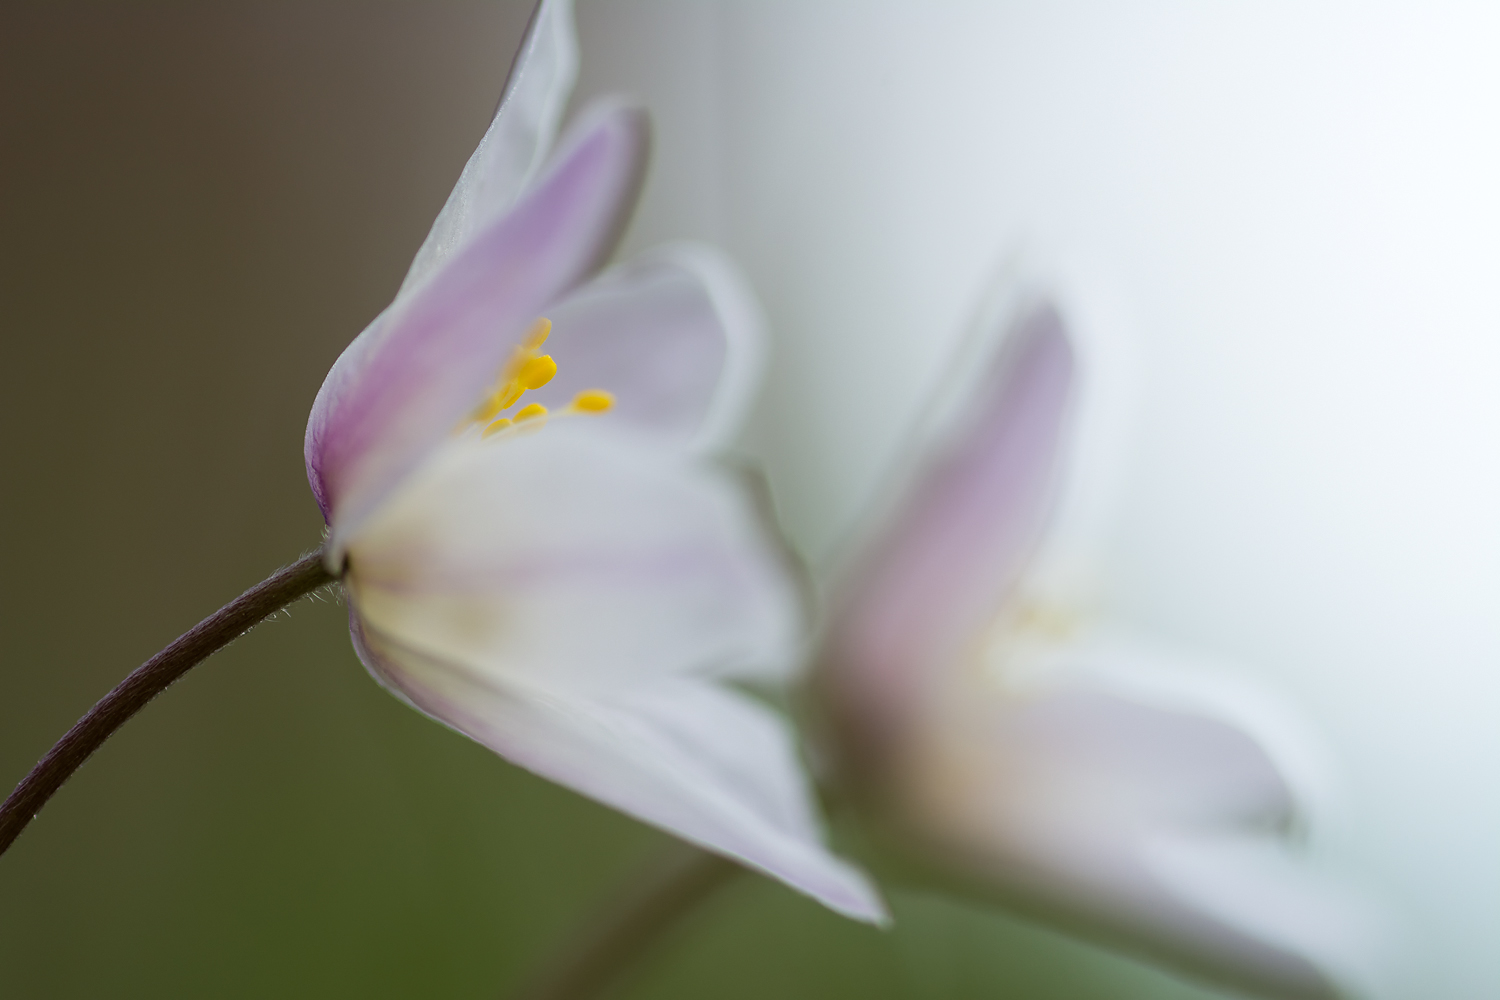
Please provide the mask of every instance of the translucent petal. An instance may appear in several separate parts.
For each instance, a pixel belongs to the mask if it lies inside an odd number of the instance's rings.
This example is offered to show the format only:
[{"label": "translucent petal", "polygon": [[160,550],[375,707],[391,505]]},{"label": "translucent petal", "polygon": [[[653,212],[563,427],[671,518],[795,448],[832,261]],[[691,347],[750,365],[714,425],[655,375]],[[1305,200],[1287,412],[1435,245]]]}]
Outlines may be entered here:
[{"label": "translucent petal", "polygon": [[378,629],[356,622],[356,646],[373,673],[412,705],[517,764],[694,843],[740,861],[856,919],[883,922],[886,912],[875,890],[858,871],[830,854],[823,845],[789,732],[777,716],[745,696],[697,678],[667,677],[604,692],[500,679],[489,672],[427,656],[388,639]]},{"label": "translucent petal", "polygon": [[754,295],[730,262],[711,247],[683,244],[669,247],[611,270],[550,309],[553,329],[546,348],[557,360],[560,372],[552,382],[529,397],[553,408],[566,405],[577,391],[600,388],[614,393],[617,418],[660,435],[664,441],[708,451],[734,437],[760,377],[764,332]]},{"label": "translucent petal", "polygon": [[887,741],[921,700],[921,693],[973,643],[1020,575],[1045,523],[1055,485],[1070,403],[1075,360],[1060,316],[1044,305],[1026,314],[1008,338],[965,423],[931,461],[915,462],[913,485],[888,526],[850,575],[830,630],[825,660],[845,713],[872,747]]},{"label": "translucent petal", "polygon": [[552,143],[577,75],[578,55],[571,0],[543,0],[538,5],[510,73],[494,119],[463,170],[458,181],[417,254],[402,287],[402,295],[416,287],[479,232],[510,208],[541,164]]},{"label": "translucent petal", "polygon": [[609,424],[612,414],[551,419],[541,430],[509,432],[506,438],[451,445],[374,517],[350,547],[350,589],[369,622],[405,645],[501,679],[533,678],[599,689],[625,687],[647,676],[690,673],[743,677],[783,675],[797,663],[803,625],[797,589],[746,493],[726,472],[707,463],[687,462],[649,437]]},{"label": "translucent petal", "polygon": [[1245,728],[1233,711],[1209,711],[1198,697],[1157,697],[1171,685],[1159,677],[1152,696],[1142,684],[1118,686],[1109,681],[1108,646],[1055,649],[1049,656],[1066,667],[1027,681],[1029,667],[1012,656],[1007,667],[1023,679],[1014,686],[985,689],[958,683],[921,727],[903,783],[903,811],[951,859],[986,881],[990,892],[1007,902],[1204,976],[1281,997],[1337,997],[1341,981],[1357,961],[1346,947],[1358,934],[1352,905],[1297,864],[1288,847],[1300,811],[1291,787],[1259,733]]}]

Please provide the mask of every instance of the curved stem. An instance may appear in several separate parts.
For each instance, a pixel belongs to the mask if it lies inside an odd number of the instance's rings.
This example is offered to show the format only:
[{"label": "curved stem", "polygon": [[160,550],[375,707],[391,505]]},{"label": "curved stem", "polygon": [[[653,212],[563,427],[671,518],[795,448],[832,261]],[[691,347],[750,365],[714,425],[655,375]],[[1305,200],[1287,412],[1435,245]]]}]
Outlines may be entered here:
[{"label": "curved stem", "polygon": [[0,807],[0,854],[2,854],[65,781],[118,729],[153,698],[204,659],[280,609],[336,578],[324,567],[321,549],[282,569],[196,625],[132,673],[91,708],[33,768]]},{"label": "curved stem", "polygon": [[684,845],[645,871],[563,951],[559,953],[543,972],[515,995],[515,1000],[586,1000],[613,984],[651,945],[674,928],[681,919],[744,869],[730,860]]}]

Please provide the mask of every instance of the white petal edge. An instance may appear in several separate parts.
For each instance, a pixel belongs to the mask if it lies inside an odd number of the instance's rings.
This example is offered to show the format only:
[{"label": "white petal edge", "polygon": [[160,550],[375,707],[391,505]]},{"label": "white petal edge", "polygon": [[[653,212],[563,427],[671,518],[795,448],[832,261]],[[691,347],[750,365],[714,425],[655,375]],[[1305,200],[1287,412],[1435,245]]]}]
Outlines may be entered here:
[{"label": "white petal edge", "polygon": [[578,50],[571,0],[540,0],[512,67],[494,117],[416,255],[397,296],[398,300],[415,288],[461,248],[473,234],[508,210],[538,171],[552,145],[578,74]]},{"label": "white petal edge", "polygon": [[1295,810],[1290,841],[1264,836],[1175,837],[1165,834],[1141,847],[1143,860],[1183,902],[1259,938],[1302,950],[1355,997],[1386,996],[1394,970],[1395,924],[1384,902],[1356,884],[1336,878],[1308,863],[1295,849],[1316,830],[1346,822],[1342,771],[1316,730],[1292,706],[1246,670],[1208,656],[1147,641],[1127,630],[1107,626],[1094,628],[1056,651],[1055,669],[1077,681],[1158,709],[1209,718],[1239,730],[1255,742],[1284,782]]},{"label": "white petal edge", "polygon": [[766,368],[767,329],[764,311],[747,277],[730,257],[711,246],[686,242],[666,245],[643,256],[642,260],[674,265],[693,275],[701,284],[718,315],[726,342],[726,358],[718,389],[693,442],[693,449],[707,453],[729,448],[739,434],[759,391]]},{"label": "white petal edge", "polygon": [[1148,706],[1221,720],[1251,737],[1274,765],[1296,803],[1299,823],[1312,827],[1341,821],[1344,809],[1341,771],[1317,731],[1266,684],[1239,667],[1206,654],[1152,642],[1129,630],[1106,624],[1083,631],[1038,657],[1037,664],[1044,672],[1053,671]]},{"label": "white petal edge", "polygon": [[374,675],[411,705],[525,768],[695,844],[745,864],[853,919],[886,923],[887,912],[872,884],[857,870],[825,849],[788,728],[776,715],[747,697],[700,679],[676,677],[613,692],[608,697],[533,684],[497,684],[457,664],[443,662],[405,648],[367,627],[356,626],[356,646]]},{"label": "white petal edge", "polygon": [[1142,845],[1143,860],[1165,886],[1191,907],[1215,916],[1263,940],[1292,942],[1306,954],[1313,955],[1349,995],[1370,998],[1387,995],[1393,967],[1390,928],[1377,906],[1353,893],[1348,886],[1298,868],[1294,859],[1260,837],[1225,838],[1210,840],[1200,838],[1164,839]]}]

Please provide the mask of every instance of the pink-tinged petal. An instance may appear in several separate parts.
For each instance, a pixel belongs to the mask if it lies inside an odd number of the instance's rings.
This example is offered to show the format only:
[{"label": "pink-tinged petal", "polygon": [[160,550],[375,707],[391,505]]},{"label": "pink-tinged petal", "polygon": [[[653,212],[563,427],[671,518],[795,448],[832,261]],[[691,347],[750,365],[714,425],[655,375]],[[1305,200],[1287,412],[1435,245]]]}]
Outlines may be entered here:
[{"label": "pink-tinged petal", "polygon": [[668,678],[603,694],[505,681],[416,652],[356,621],[356,646],[374,675],[413,706],[519,765],[693,843],[746,864],[856,919],[883,923],[886,912],[874,888],[856,869],[826,851],[788,729],[776,715],[747,697],[692,678]]},{"label": "pink-tinged petal", "polygon": [[396,303],[351,346],[351,356],[335,365],[313,405],[305,445],[309,477],[328,514],[331,527],[330,560],[338,562],[349,539],[395,487],[443,440],[481,397],[516,342],[547,305],[582,280],[612,248],[637,192],[646,146],[645,117],[634,109],[613,105],[592,116],[556,158],[554,166],[509,214],[482,232],[407,299]]},{"label": "pink-tinged petal", "polygon": [[543,0],[537,5],[525,38],[515,58],[494,119],[464,168],[454,189],[417,254],[402,287],[402,295],[416,287],[478,233],[511,207],[542,163],[552,143],[577,75],[578,54],[570,0]]},{"label": "pink-tinged petal", "polygon": [[763,678],[783,675],[798,663],[803,625],[798,589],[751,500],[736,480],[717,466],[684,458],[645,435],[612,425],[605,414],[554,419],[541,429],[498,440],[453,443],[384,506],[350,548],[349,590],[371,624],[410,647],[502,679],[613,690],[669,673]]},{"label": "pink-tinged petal", "polygon": [[391,311],[389,307],[383,311],[349,344],[332,365],[315,398],[310,414],[304,442],[304,458],[310,487],[326,523],[332,523],[333,507],[323,469],[322,449],[327,427],[339,403],[351,394],[383,338],[386,320]]},{"label": "pink-tinged petal", "polygon": [[1274,997],[1331,998],[1343,995],[1338,981],[1351,964],[1347,951],[1358,921],[1346,901],[1297,867],[1287,848],[1299,809],[1286,779],[1259,739],[1230,718],[1142,700],[1086,673],[1074,673],[1012,691],[956,686],[910,744],[902,776],[900,812],[939,856],[1005,903],[1200,976]]},{"label": "pink-tinged petal", "polygon": [[930,461],[916,463],[912,488],[888,527],[850,576],[829,632],[823,660],[839,714],[858,753],[878,753],[923,702],[923,692],[979,638],[1017,580],[1043,528],[1058,475],[1071,402],[1075,361],[1060,315],[1048,304],[1029,310],[1013,328],[985,384],[976,393],[973,409],[947,444],[936,447]]},{"label": "pink-tinged petal", "polygon": [[759,381],[763,344],[763,326],[754,296],[733,265],[713,248],[685,244],[667,248],[610,270],[550,309],[553,330],[546,349],[558,361],[558,374],[551,383],[525,397],[551,407],[565,406],[579,390],[606,389],[616,396],[615,418],[660,435],[663,441],[693,449],[711,449],[734,436]]}]

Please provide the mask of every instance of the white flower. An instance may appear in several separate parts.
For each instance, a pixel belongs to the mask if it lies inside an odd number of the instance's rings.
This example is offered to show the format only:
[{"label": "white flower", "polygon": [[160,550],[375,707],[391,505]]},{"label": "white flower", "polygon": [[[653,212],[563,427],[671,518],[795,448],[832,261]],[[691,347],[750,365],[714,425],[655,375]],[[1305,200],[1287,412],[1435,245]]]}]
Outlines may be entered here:
[{"label": "white flower", "polygon": [[1341,893],[1322,886],[1294,864],[1286,841],[1306,820],[1297,785],[1302,758],[1267,699],[1225,680],[1207,665],[1092,626],[1076,585],[1079,549],[1058,512],[1089,471],[1068,460],[1080,428],[1077,345],[1052,303],[1040,298],[1023,304],[1002,353],[987,365],[943,435],[922,445],[882,529],[849,565],[825,644],[823,680],[847,775],[878,817],[965,889],[1213,980],[1277,997],[1340,997],[1357,969],[1361,917]]},{"label": "white flower", "polygon": [[550,0],[539,7],[495,119],[418,254],[397,298],[339,358],[313,405],[306,450],[310,482],[328,521],[330,567],[344,568],[355,648],[375,677],[410,704],[517,763],[713,851],[731,856],[861,920],[883,919],[881,902],[860,874],[825,851],[789,731],[778,716],[725,682],[783,678],[798,656],[803,625],[795,587],[747,489],[709,454],[733,432],[754,383],[758,330],[753,302],[724,261],[706,248],[673,248],[583,283],[610,252],[636,196],[646,149],[644,116],[619,102],[596,108],[543,163],[574,77],[576,59],[569,4]]}]

